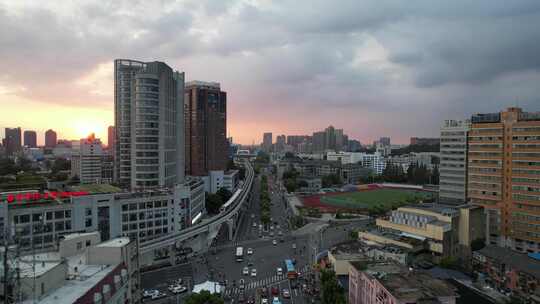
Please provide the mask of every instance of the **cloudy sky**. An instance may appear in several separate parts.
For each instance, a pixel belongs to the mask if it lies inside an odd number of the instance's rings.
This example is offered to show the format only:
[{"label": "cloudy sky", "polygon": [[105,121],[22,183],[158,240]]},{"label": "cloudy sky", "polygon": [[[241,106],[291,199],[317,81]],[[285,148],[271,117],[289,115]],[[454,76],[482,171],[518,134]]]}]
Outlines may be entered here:
[{"label": "cloudy sky", "polygon": [[49,128],[57,129],[61,138],[77,138],[92,130],[105,139],[106,127],[113,123],[113,59],[118,58],[164,61],[176,70],[185,71],[188,80],[218,81],[228,93],[228,132],[239,143],[260,143],[263,131],[288,134],[305,134],[332,125],[343,129],[353,138],[368,142],[381,136],[391,136],[394,143],[407,143],[409,136],[437,136],[440,123],[445,119],[461,119],[478,112],[495,112],[509,106],[517,105],[529,111],[540,111],[540,1],[496,1],[371,0],[305,1],[293,0],[271,1],[262,0],[118,1],[0,1],[0,128],[19,126],[41,132]]}]

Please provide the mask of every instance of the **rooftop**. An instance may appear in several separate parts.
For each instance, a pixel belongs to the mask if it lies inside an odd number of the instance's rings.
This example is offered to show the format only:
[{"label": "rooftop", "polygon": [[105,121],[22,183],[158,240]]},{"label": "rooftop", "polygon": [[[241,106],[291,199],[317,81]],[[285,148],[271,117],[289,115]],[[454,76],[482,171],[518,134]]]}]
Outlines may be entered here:
[{"label": "rooftop", "polygon": [[75,186],[73,187],[74,191],[85,191],[90,193],[91,194],[111,193],[115,193],[123,191],[119,188],[108,184],[87,184],[89,185],[85,185]]},{"label": "rooftop", "polygon": [[477,253],[490,258],[498,260],[510,266],[515,269],[529,274],[536,277],[540,277],[540,261],[531,257],[526,254],[517,252],[510,249],[496,246],[489,245],[476,252]]},{"label": "rooftop", "polygon": [[129,245],[130,239],[127,237],[121,237],[123,238],[118,238],[109,240],[105,242],[99,243],[101,244],[96,245],[96,247],[122,247],[127,245],[128,243]]},{"label": "rooftop", "polygon": [[423,203],[424,204],[409,205],[402,207],[398,209],[405,208],[416,209],[428,211],[448,216],[450,214],[457,214],[458,212],[457,208],[454,207],[456,206],[450,206],[441,204],[437,204]]},{"label": "rooftop", "polygon": [[425,300],[433,300],[433,303],[440,303],[434,300],[440,297],[447,297],[456,296],[453,287],[444,281],[435,279],[428,274],[420,272],[410,272],[408,270],[398,273],[393,273],[380,276],[379,280],[390,293],[402,303],[419,303],[417,302],[430,303]]},{"label": "rooftop", "polygon": [[[73,303],[78,299],[85,294],[115,269],[117,265],[112,265],[108,266],[102,265],[94,265],[90,266],[86,266],[80,273],[80,279],[66,280],[63,286],[55,290],[44,298],[40,299],[39,303],[44,304],[52,304]],[[28,300],[22,303],[32,303],[32,300]]]},{"label": "rooftop", "polygon": [[429,300],[436,301],[432,303],[439,303],[436,299],[440,297],[448,297],[455,296],[453,287],[444,281],[435,278],[424,272],[415,272],[411,271],[405,267],[394,263],[384,262],[375,262],[350,262],[353,267],[371,277],[378,280],[400,303],[430,303]]},{"label": "rooftop", "polygon": [[377,230],[378,229],[371,229],[373,230],[363,231],[365,232],[374,235],[386,238],[392,240],[400,242],[409,244],[413,246],[418,246],[422,245],[422,241],[416,238],[405,236],[407,235],[398,234],[390,232]]}]

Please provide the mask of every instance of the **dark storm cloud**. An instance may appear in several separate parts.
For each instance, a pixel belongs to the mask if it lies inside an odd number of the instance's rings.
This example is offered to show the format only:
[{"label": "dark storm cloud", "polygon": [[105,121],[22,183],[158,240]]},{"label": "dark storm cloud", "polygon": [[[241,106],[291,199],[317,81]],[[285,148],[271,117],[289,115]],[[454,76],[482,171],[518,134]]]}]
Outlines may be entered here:
[{"label": "dark storm cloud", "polygon": [[[392,124],[408,124],[389,135],[404,137],[416,131],[435,135],[440,121],[447,118],[463,118],[477,111],[496,111],[518,100],[523,107],[538,111],[540,68],[540,1],[433,1],[429,0],[407,1],[376,0],[308,1],[286,0],[278,1],[190,0],[185,2],[163,1],[156,4],[145,1],[107,1],[97,4],[90,2],[60,10],[58,5],[28,6],[19,10],[0,4],[0,86],[20,86],[28,89],[17,93],[38,101],[64,103],[96,101],[110,105],[112,96],[98,97],[88,93],[89,88],[74,86],[71,82],[88,74],[100,64],[111,62],[115,57],[165,61],[178,69],[186,71],[188,79],[194,77],[218,81],[238,90],[230,92],[232,106],[272,111],[275,104],[289,105],[326,124],[337,117],[351,129],[360,119],[363,124],[380,123],[382,117],[392,117]],[[267,116],[293,120],[298,117],[276,112]],[[411,121],[422,121],[422,126],[410,125]],[[363,136],[358,129],[352,135]],[[247,115],[243,120],[254,120]]]}]

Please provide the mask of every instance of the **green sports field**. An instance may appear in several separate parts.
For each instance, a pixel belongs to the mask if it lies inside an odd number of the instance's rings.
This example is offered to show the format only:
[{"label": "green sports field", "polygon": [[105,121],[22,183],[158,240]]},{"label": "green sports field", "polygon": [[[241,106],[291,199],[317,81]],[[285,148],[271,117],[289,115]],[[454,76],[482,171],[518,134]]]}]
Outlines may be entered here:
[{"label": "green sports field", "polygon": [[396,208],[403,205],[417,202],[426,199],[430,198],[434,195],[428,192],[412,190],[392,189],[377,189],[367,191],[351,192],[320,197],[321,203],[338,208],[363,209],[367,209],[371,210],[376,209],[386,209]]}]

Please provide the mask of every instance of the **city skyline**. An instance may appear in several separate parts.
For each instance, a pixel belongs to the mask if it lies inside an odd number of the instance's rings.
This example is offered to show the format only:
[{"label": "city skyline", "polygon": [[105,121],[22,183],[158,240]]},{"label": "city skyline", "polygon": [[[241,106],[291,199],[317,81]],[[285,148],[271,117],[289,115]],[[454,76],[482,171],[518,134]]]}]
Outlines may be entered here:
[{"label": "city skyline", "polygon": [[[345,1],[338,9],[325,2],[314,2],[308,10],[292,2],[277,3],[232,1],[224,3],[189,1],[178,4],[125,4],[114,2],[99,4],[66,4],[61,1],[35,4],[18,1],[0,3],[1,62],[6,68],[0,78],[0,105],[3,111],[0,127],[18,127],[38,131],[38,144],[43,144],[43,130],[57,129],[58,138],[79,139],[93,132],[100,138],[106,139],[108,125],[113,125],[113,58],[132,58],[143,61],[160,60],[186,72],[186,81],[197,79],[220,82],[229,94],[228,132],[238,143],[250,144],[268,129],[277,134],[308,134],[329,125],[336,125],[348,131],[350,137],[365,142],[371,142],[383,135],[391,137],[395,143],[407,143],[410,136],[436,137],[441,120],[463,119],[473,114],[516,105],[534,111],[540,110],[539,65],[536,55],[540,49],[538,34],[540,3],[533,1],[512,2],[490,1],[436,4],[428,2],[413,4],[391,2],[381,6],[371,1]],[[151,18],[140,18],[149,10],[155,12]],[[127,9],[130,14],[118,18]]]}]

